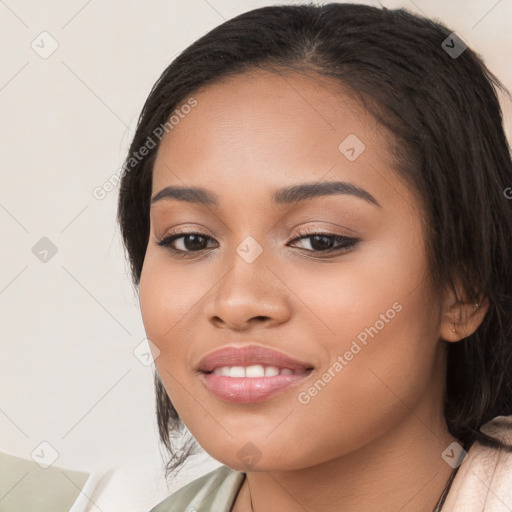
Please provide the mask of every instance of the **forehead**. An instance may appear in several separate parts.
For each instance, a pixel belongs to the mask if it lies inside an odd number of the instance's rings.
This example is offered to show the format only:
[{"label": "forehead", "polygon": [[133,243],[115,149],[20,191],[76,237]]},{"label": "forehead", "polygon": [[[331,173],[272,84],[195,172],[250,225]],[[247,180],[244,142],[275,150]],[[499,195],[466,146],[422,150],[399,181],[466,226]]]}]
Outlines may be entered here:
[{"label": "forehead", "polygon": [[[357,183],[365,188],[375,187],[375,169],[379,175],[391,172],[392,163],[388,148],[389,135],[348,89],[341,84],[325,77],[295,73],[272,73],[268,71],[258,70],[226,78],[197,90],[191,95],[197,102],[195,106],[174,119],[180,119],[162,139],[153,169],[153,194],[169,184],[184,186],[208,186],[220,196],[236,195],[233,199],[256,195],[258,191],[279,188],[291,182],[298,182],[342,179]],[[347,145],[355,148],[356,158],[347,158]]]}]

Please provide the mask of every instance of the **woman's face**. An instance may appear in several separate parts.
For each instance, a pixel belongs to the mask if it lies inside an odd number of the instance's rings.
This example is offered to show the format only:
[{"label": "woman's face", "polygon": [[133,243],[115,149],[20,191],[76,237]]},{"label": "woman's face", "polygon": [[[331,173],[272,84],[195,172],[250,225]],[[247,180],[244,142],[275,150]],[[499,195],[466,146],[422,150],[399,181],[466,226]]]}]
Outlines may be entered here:
[{"label": "woman's face", "polygon": [[[161,143],[153,170],[152,198],[167,187],[201,187],[217,204],[198,202],[199,194],[166,194],[151,205],[150,235],[140,282],[140,302],[145,331],[154,346],[155,364],[169,397],[191,433],[211,456],[234,469],[244,470],[253,463],[259,470],[304,468],[342,456],[384,438],[399,425],[404,438],[431,435],[430,426],[442,422],[444,355],[440,341],[440,303],[430,284],[419,201],[393,171],[385,130],[336,84],[295,74],[279,75],[261,71],[230,78],[192,94],[198,104],[182,110]],[[244,360],[229,352],[206,369],[225,368],[207,376],[200,369],[203,357],[221,348],[249,346],[271,349],[296,361],[296,366],[271,354],[267,360],[254,352]],[[318,185],[337,182],[351,185],[301,199],[292,193],[276,192],[305,184]],[[168,247],[157,245],[160,238],[181,233]],[[183,237],[183,231],[202,235]],[[246,375],[239,367],[252,367]]]}]

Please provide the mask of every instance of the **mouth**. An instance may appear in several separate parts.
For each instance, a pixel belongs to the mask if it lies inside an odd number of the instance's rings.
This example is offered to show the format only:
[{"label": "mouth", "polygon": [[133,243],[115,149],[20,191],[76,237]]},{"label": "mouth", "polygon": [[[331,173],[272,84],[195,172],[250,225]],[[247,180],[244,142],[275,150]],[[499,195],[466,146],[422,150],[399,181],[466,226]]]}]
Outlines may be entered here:
[{"label": "mouth", "polygon": [[[276,375],[260,377],[255,376],[249,377],[245,376],[246,372],[252,367],[245,368],[241,367],[231,367],[230,370],[241,375],[236,377],[220,375],[214,371],[207,373],[201,373],[200,376],[204,384],[209,391],[218,398],[225,402],[243,404],[258,402],[268,399],[279,393],[299,385],[311,375],[313,369],[308,369],[300,372],[286,373],[280,373]],[[244,375],[240,374],[244,371]]]},{"label": "mouth", "polygon": [[265,400],[291,387],[298,385],[310,376],[314,369],[311,364],[294,359],[280,352],[265,347],[252,345],[240,347],[231,346],[220,349],[204,357],[198,366],[199,375],[203,383],[210,392],[225,402],[245,404]]},{"label": "mouth", "polygon": [[302,375],[312,368],[300,369],[296,369],[267,365],[256,364],[247,367],[241,366],[227,366],[217,367],[210,372],[204,372],[210,374],[233,378],[253,378],[274,377],[280,375]]},{"label": "mouth", "polygon": [[280,372],[283,370],[302,371],[314,367],[310,363],[301,361],[274,349],[259,345],[251,345],[233,346],[226,346],[209,353],[200,360],[196,369],[204,373],[219,372],[226,372],[225,368],[229,368],[230,376],[233,369],[233,377],[242,376],[240,367],[245,371],[249,370],[249,376],[253,374],[260,377],[265,376],[265,374],[261,375],[261,366],[265,372],[272,373],[276,367]]}]

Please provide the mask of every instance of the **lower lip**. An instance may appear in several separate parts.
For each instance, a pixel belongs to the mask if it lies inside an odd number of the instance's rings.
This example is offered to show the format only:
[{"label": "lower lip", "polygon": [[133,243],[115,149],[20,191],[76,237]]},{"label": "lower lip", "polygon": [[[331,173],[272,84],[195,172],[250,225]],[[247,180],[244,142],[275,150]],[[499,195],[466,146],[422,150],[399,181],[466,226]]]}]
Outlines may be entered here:
[{"label": "lower lip", "polygon": [[311,374],[311,370],[301,374],[278,375],[271,377],[232,377],[222,376],[211,373],[202,373],[203,380],[207,388],[214,394],[222,400],[233,403],[251,403],[261,401],[269,398],[293,386],[297,385],[303,381]]}]

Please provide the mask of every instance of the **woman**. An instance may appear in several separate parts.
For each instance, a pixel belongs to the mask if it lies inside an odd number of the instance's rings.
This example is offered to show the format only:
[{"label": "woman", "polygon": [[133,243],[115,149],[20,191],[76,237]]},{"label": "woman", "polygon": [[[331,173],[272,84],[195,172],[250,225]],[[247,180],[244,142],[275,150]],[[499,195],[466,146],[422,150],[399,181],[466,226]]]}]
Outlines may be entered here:
[{"label": "woman", "polygon": [[[504,191],[512,185],[512,166],[494,86],[501,85],[463,40],[443,25],[405,12],[348,4],[267,7],[247,12],[216,27],[180,54],[164,72],[147,98],[126,162],[121,183],[118,216],[156,366],[157,413],[161,439],[171,455],[167,474],[180,467],[197,442],[223,466],[184,487],[152,511],[356,511],[484,510],[498,510],[511,496],[512,433],[512,206]],[[180,453],[171,442],[185,425],[192,435]]]}]

